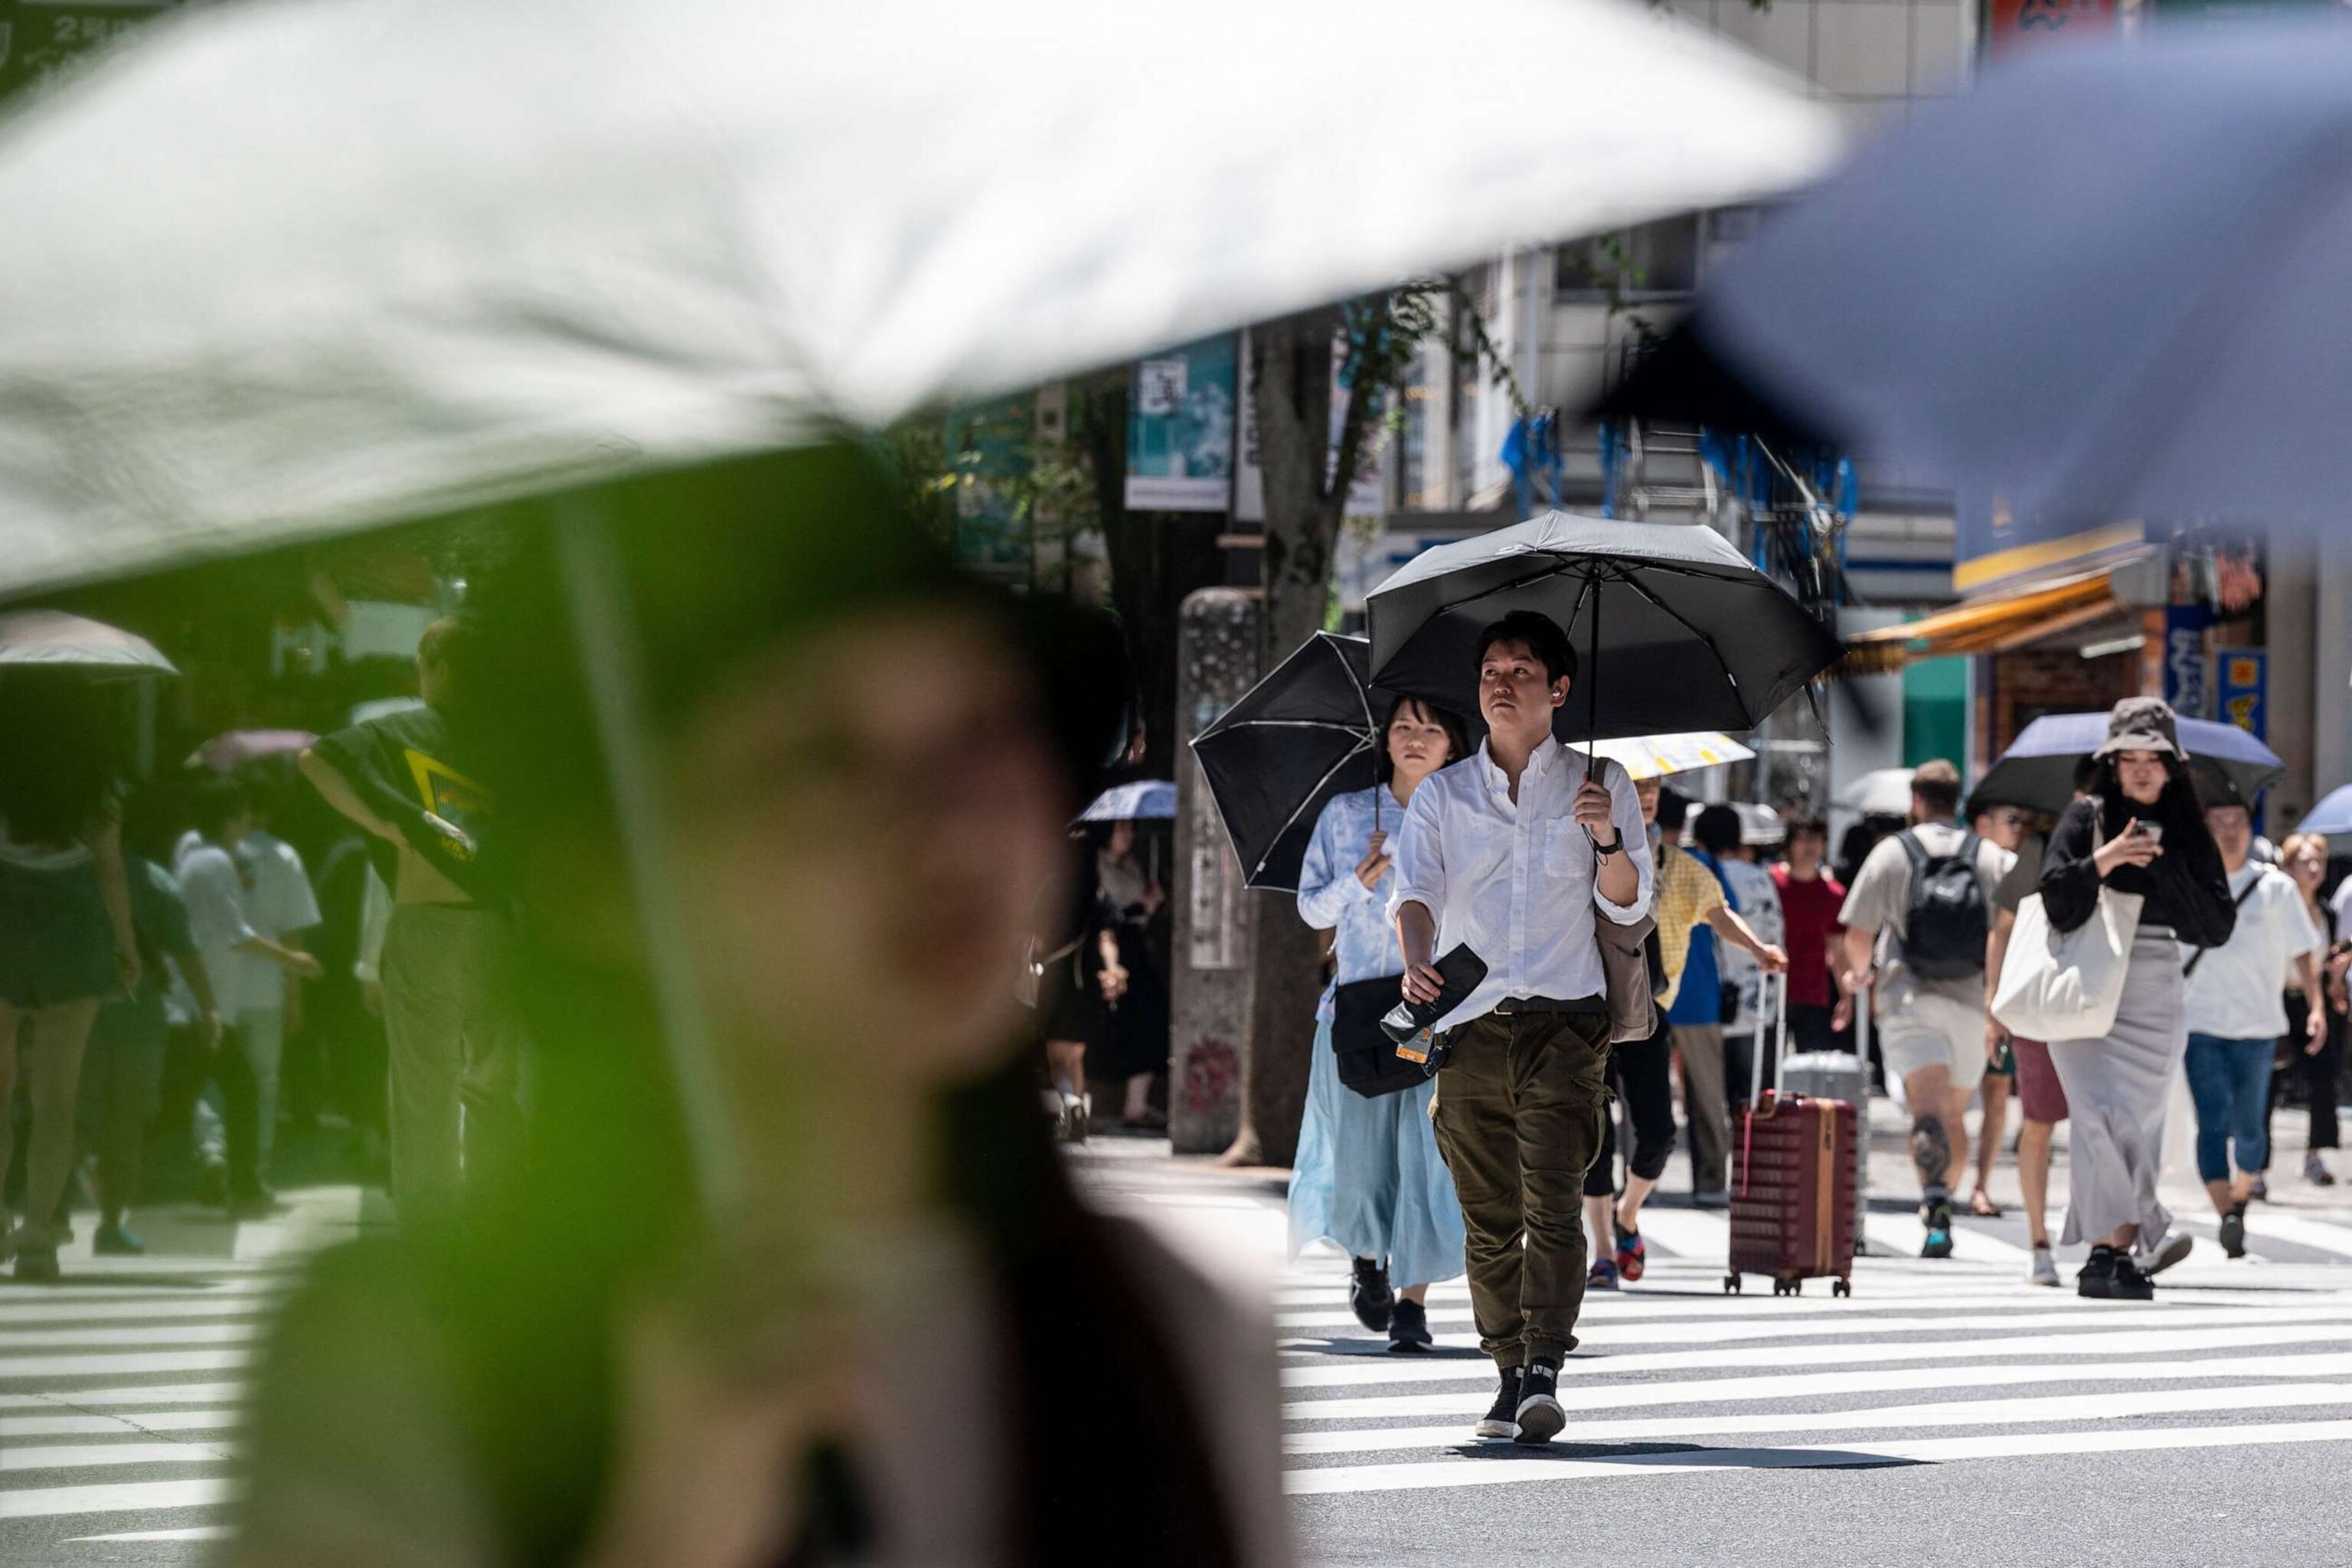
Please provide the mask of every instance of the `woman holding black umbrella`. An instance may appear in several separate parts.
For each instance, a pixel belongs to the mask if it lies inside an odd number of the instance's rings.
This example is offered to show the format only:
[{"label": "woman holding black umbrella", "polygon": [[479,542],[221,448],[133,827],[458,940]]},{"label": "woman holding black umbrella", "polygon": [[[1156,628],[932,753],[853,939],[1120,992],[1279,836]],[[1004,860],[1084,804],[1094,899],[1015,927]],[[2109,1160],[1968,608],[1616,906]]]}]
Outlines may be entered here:
[{"label": "woman holding black umbrella", "polygon": [[1346,1247],[1354,1262],[1350,1305],[1366,1329],[1389,1334],[1392,1351],[1420,1350],[1432,1344],[1424,1307],[1428,1285],[1464,1271],[1465,1225],[1452,1178],[1436,1148],[1429,1115],[1435,1080],[1369,1098],[1342,1085],[1333,1037],[1341,988],[1386,979],[1388,987],[1367,986],[1381,1011],[1392,1005],[1403,963],[1385,912],[1391,880],[1390,842],[1421,782],[1469,752],[1466,731],[1455,715],[1411,698],[1396,703],[1387,717],[1375,787],[1336,795],[1322,809],[1302,866],[1297,900],[1300,916],[1311,927],[1334,931],[1337,973],[1319,1001],[1309,1088],[1289,1194],[1292,1249],[1325,1237]]}]

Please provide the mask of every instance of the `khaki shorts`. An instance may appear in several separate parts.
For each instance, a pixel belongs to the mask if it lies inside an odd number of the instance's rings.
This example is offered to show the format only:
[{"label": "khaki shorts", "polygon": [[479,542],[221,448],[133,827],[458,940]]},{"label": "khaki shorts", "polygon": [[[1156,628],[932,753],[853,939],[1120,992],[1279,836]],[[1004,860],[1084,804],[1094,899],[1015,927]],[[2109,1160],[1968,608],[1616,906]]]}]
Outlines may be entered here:
[{"label": "khaki shorts", "polygon": [[1984,1045],[1985,1016],[1980,1004],[1965,1002],[1899,982],[1885,996],[1874,1021],[1883,1060],[1889,1075],[1906,1077],[1925,1068],[1948,1067],[1954,1089],[1974,1089],[1989,1066]]}]

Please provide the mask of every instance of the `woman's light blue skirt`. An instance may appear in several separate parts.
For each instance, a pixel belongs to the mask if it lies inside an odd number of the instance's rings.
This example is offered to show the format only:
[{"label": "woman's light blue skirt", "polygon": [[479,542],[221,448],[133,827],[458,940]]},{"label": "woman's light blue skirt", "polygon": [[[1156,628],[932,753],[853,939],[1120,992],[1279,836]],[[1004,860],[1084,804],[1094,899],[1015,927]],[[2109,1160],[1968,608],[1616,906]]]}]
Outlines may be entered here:
[{"label": "woman's light blue skirt", "polygon": [[1430,1117],[1434,1081],[1370,1100],[1344,1088],[1339,1078],[1328,1021],[1318,1025],[1308,1091],[1288,1197],[1290,1246],[1294,1255],[1310,1242],[1328,1237],[1353,1256],[1387,1259],[1391,1283],[1399,1288],[1448,1279],[1465,1273],[1465,1225],[1453,1181],[1437,1150]]}]

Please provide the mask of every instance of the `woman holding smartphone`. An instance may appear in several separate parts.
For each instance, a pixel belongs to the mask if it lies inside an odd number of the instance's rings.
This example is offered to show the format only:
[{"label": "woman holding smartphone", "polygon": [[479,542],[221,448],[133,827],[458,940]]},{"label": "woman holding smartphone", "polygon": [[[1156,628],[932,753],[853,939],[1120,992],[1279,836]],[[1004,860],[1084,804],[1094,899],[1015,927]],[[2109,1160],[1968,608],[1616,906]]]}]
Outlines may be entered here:
[{"label": "woman holding smartphone", "polygon": [[2236,920],[2221,855],[2205,825],[2169,707],[2156,698],[2133,698],[2116,704],[2088,795],[2069,806],[2050,841],[2040,886],[2052,926],[2071,932],[2095,917],[2102,886],[2144,899],[2116,1017],[2104,1037],[2052,1040],[2048,1047],[2071,1110],[2070,1197],[2061,1245],[2091,1242],[2093,1254],[2077,1279],[2080,1296],[2148,1300],[2154,1291],[2148,1277],[2187,1251],[2157,1193],[2168,1091],[2188,1050],[2179,943],[2214,948],[2227,942]]},{"label": "woman holding smartphone", "polygon": [[[1336,976],[1319,1001],[1310,1081],[1289,1196],[1292,1248],[1326,1237],[1347,1248],[1352,1259],[1351,1307],[1367,1330],[1389,1334],[1391,1351],[1417,1351],[1432,1346],[1424,1306],[1428,1284],[1464,1273],[1465,1224],[1450,1173],[1437,1152],[1429,1111],[1435,1080],[1370,1099],[1342,1085],[1333,1039],[1339,988],[1362,981],[1395,978],[1405,967],[1385,913],[1391,878],[1391,835],[1402,824],[1406,804],[1424,779],[1469,752],[1465,733],[1454,715],[1413,700],[1403,700],[1389,714],[1376,786],[1336,796],[1324,806],[1302,866],[1297,900],[1300,916],[1312,927],[1335,931]],[[1382,1011],[1395,999],[1392,984],[1380,993]]]}]

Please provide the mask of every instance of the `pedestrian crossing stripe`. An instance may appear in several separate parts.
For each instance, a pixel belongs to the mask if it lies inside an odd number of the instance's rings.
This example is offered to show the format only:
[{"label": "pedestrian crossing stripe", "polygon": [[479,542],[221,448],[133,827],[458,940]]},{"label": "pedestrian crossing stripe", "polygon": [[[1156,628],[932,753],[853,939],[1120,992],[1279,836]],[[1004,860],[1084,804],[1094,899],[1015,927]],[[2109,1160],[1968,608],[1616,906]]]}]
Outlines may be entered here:
[{"label": "pedestrian crossing stripe", "polygon": [[[1888,1369],[1612,1384],[1563,1380],[1557,1397],[1570,1411],[1656,1407],[1691,1404],[1747,1403],[1860,1394],[1916,1393],[1930,1385],[1939,1391],[2007,1386],[2221,1379],[2352,1378],[2352,1352],[2322,1352],[2252,1356],[2129,1361],[2052,1366],[1990,1365]],[[1449,1415],[1474,1420],[1491,1402],[1492,1376],[1474,1389],[1443,1394],[1332,1398],[1287,1404],[1281,1412],[1286,1421],[1338,1421]]]},{"label": "pedestrian crossing stripe", "polygon": [[1294,1496],[1412,1489],[1773,1468],[1850,1468],[1989,1459],[2352,1441],[2352,1419],[2300,1423],[2045,1433],[2006,1433],[1966,1437],[1741,1449],[1700,1448],[1634,1453],[1595,1458],[1521,1458],[1506,1444],[1496,1447],[1508,1457],[1496,1462],[1409,1463],[1286,1471],[1285,1489]]},{"label": "pedestrian crossing stripe", "polygon": [[133,1410],[116,1415],[89,1414],[21,1415],[0,1417],[0,1446],[31,1437],[100,1435],[137,1435],[166,1431],[228,1430],[244,1420],[242,1410],[232,1407],[192,1410]]},{"label": "pedestrian crossing stripe", "polygon": [[[2093,1326],[2115,1322],[2147,1323],[2147,1307],[2137,1303],[2065,1305],[2050,1310],[2059,1298],[2020,1300],[2007,1311],[1976,1311],[1868,1318],[1843,1308],[1798,1318],[1753,1311],[1744,1319],[1706,1320],[1697,1328],[1690,1317],[1668,1315],[1642,1319],[1580,1319],[1587,1351],[1654,1342],[1686,1342],[1697,1333],[1712,1342],[1750,1339],[1850,1335],[1859,1324],[1874,1333],[1948,1332],[1959,1330]],[[2166,1323],[2181,1327],[2339,1319],[2346,1314],[2346,1305],[2272,1300],[2184,1307],[2166,1312]],[[1470,1321],[1468,1310],[1429,1313],[1431,1321]],[[1351,1313],[1334,1315],[1361,1331]],[[1383,1356],[1382,1365],[1395,1365],[1395,1360]]]},{"label": "pedestrian crossing stripe", "polygon": [[50,1445],[0,1447],[0,1474],[23,1471],[163,1464],[216,1464],[234,1458],[233,1450],[216,1444],[181,1441]]},{"label": "pedestrian crossing stripe", "polygon": [[[1887,1344],[1846,1342],[1688,1350],[1618,1355],[1572,1356],[1561,1371],[1561,1386],[1586,1376],[1738,1367],[1785,1368],[1800,1365],[1852,1365],[1860,1363],[2167,1354],[2273,1345],[2284,1339],[2306,1342],[2352,1342],[2352,1324],[2328,1321],[2290,1330],[2293,1318],[2281,1318],[2247,1326],[2179,1330],[2166,1328],[2009,1336],[1973,1340]],[[1384,1359],[1384,1364],[1286,1367],[1279,1373],[1286,1387],[1368,1386],[1402,1383],[1492,1382],[1493,1367],[1468,1360],[1401,1362]],[[2339,1321],[2347,1315],[2342,1304],[2313,1315]],[[1853,1330],[1867,1331],[1867,1321],[1856,1321]]]},{"label": "pedestrian crossing stripe", "polygon": [[[2095,1421],[2229,1410],[2352,1405],[2352,1382],[2315,1383],[2275,1383],[2218,1388],[2121,1392],[1916,1404],[1849,1410],[1696,1415],[1579,1423],[1568,1436],[1577,1443],[1679,1439],[1699,1436]],[[1463,1447],[1467,1429],[1459,1421],[1444,1426],[1304,1432],[1286,1436],[1285,1452],[1304,1455]]]},{"label": "pedestrian crossing stripe", "polygon": [[0,1521],[70,1515],[142,1512],[215,1506],[236,1500],[242,1489],[225,1479],[205,1479],[99,1484],[23,1489],[0,1489]]}]

